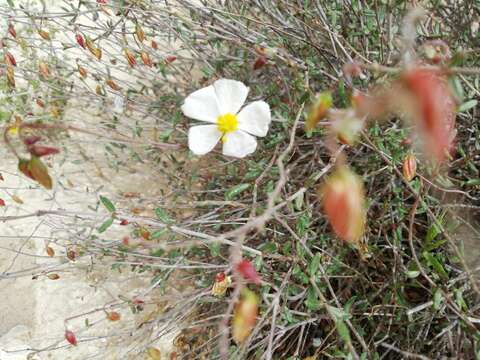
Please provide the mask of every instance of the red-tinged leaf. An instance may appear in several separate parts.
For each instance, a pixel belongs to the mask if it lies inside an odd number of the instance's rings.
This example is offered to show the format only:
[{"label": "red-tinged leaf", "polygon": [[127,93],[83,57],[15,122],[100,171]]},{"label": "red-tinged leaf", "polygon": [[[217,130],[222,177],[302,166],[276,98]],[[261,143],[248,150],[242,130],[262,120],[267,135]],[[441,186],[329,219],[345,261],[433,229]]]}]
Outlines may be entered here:
[{"label": "red-tinged leaf", "polygon": [[32,178],[47,189],[52,189],[53,182],[48,172],[48,170],[44,163],[36,156],[32,156],[32,157],[28,163],[27,169],[32,176]]},{"label": "red-tinged leaf", "polygon": [[261,279],[254,267],[252,263],[249,260],[243,259],[236,266],[237,271],[241,274],[244,279],[248,281],[256,284],[260,284],[261,283]]},{"label": "red-tinged leaf", "polygon": [[327,111],[332,107],[333,101],[332,96],[330,92],[326,91],[319,94],[314,102],[310,108],[305,124],[306,131],[310,131],[314,129],[320,120],[321,120],[327,115]]},{"label": "red-tinged leaf", "polygon": [[72,345],[75,346],[77,345],[77,340],[75,335],[72,331],[68,330],[66,330],[64,335],[66,340]]},{"label": "red-tinged leaf", "polygon": [[0,198],[0,207],[2,207],[6,206],[6,204],[4,200]]},{"label": "red-tinged leaf", "polygon": [[23,174],[32,179],[35,180],[35,179],[33,176],[33,175],[28,168],[29,162],[29,160],[25,159],[19,159],[18,168]]},{"label": "red-tinged leaf", "polygon": [[119,321],[121,319],[121,315],[117,312],[113,311],[107,313],[107,318],[108,320],[113,322],[115,321]]},{"label": "red-tinged leaf", "polygon": [[59,153],[60,151],[59,149],[52,147],[34,144],[35,145],[29,146],[29,150],[31,154],[37,157],[41,157]]},{"label": "red-tinged leaf", "polygon": [[86,46],[85,41],[82,35],[80,34],[76,34],[75,37],[76,41],[78,44],[79,45],[84,49],[86,49]]}]

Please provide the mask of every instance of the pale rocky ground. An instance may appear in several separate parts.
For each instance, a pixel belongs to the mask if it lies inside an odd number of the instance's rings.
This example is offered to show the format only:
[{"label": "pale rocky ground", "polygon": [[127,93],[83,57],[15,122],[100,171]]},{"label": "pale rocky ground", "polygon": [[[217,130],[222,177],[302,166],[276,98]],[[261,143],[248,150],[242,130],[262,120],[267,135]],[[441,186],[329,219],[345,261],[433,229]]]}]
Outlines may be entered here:
[{"label": "pale rocky ground", "polygon": [[[0,321],[0,360],[36,359],[142,359],[146,355],[133,352],[134,347],[154,346],[161,350],[163,359],[171,350],[175,332],[168,330],[166,335],[152,342],[143,333],[133,334],[128,331],[146,319],[151,319],[158,310],[147,306],[142,314],[133,316],[127,305],[115,308],[122,316],[122,321],[108,322],[102,309],[119,301],[118,294],[130,298],[143,295],[151,290],[150,278],[129,272],[122,273],[112,270],[108,261],[103,264],[89,257],[74,262],[67,260],[65,253],[67,247],[77,245],[85,234],[73,233],[75,218],[71,216],[36,216],[0,223]],[[45,190],[23,176],[16,170],[17,164],[4,146],[0,147],[0,172],[6,180],[0,184],[0,196],[8,205],[0,210],[0,217],[31,214],[39,210],[55,210],[88,217],[93,213],[100,215],[88,220],[92,228],[97,227],[108,214],[102,207],[97,208],[99,193],[115,200],[121,193],[141,191],[144,196],[158,197],[166,187],[161,178],[146,164],[135,164],[119,173],[111,169],[105,159],[104,142],[87,135],[76,134],[73,140],[74,146],[48,161],[55,183],[53,191]],[[71,102],[66,116],[72,124],[88,128],[90,123],[94,129],[103,118],[94,109],[89,111]],[[128,230],[117,225],[101,236],[112,243],[120,241]],[[71,347],[63,338],[66,327],[77,334],[79,346]],[[99,309],[93,313],[65,323],[65,319]],[[51,270],[60,275],[59,280],[51,280],[46,276]],[[55,257],[49,257],[45,251],[47,244],[55,250]],[[87,329],[84,322],[86,318],[95,325]],[[42,351],[32,357],[27,357],[34,349]],[[113,106],[114,98],[109,97],[109,106]],[[96,161],[88,161],[81,153]],[[59,3],[52,0],[48,6]]]}]

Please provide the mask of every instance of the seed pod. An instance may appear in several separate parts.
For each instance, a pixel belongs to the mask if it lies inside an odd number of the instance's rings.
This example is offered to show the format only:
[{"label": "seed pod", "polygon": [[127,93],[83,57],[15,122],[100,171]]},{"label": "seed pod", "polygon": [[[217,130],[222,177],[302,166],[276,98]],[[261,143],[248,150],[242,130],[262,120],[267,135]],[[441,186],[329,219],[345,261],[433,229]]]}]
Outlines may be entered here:
[{"label": "seed pod", "polygon": [[145,39],[145,34],[143,30],[139,24],[136,24],[135,31],[135,33],[139,42],[143,42]]},{"label": "seed pod", "polygon": [[66,330],[64,335],[66,340],[72,345],[76,346],[77,344],[77,340],[75,335],[72,331],[68,330]]},{"label": "seed pod", "polygon": [[241,274],[244,279],[248,281],[256,284],[260,284],[261,283],[261,279],[252,263],[249,260],[243,259],[236,266],[237,271]]},{"label": "seed pod", "polygon": [[244,288],[241,294],[241,298],[239,302],[235,307],[232,323],[232,334],[233,338],[238,345],[244,342],[250,334],[254,327],[256,322],[256,318],[258,313],[258,305],[259,301],[257,295],[253,292],[246,288]]},{"label": "seed pod", "polygon": [[52,274],[48,274],[47,277],[51,280],[56,280],[60,279],[60,276],[58,274],[54,273]]},{"label": "seed pod", "polygon": [[152,61],[148,53],[144,51],[141,51],[140,55],[143,63],[147,66],[152,67]]},{"label": "seed pod", "polygon": [[125,49],[124,52],[126,58],[128,62],[131,67],[134,67],[136,64],[137,63],[135,58],[133,54],[127,49]]},{"label": "seed pod", "polygon": [[107,79],[106,82],[106,83],[111,89],[116,91],[120,90],[120,88],[116,83],[115,81],[111,79]]},{"label": "seed pod", "polygon": [[305,125],[307,131],[310,131],[314,129],[320,120],[326,116],[327,112],[333,103],[332,97],[330,92],[321,92],[317,97],[314,104],[311,106]]},{"label": "seed pod", "polygon": [[123,219],[122,221],[121,219],[120,225],[124,226],[129,224],[129,221],[127,219]]},{"label": "seed pod", "polygon": [[10,66],[16,66],[17,64],[16,60],[13,55],[9,52],[7,51],[5,54],[5,63]]},{"label": "seed pod", "polygon": [[13,25],[13,24],[10,23],[8,26],[8,31],[10,35],[14,38],[18,37],[17,36],[16,30],[15,29]]},{"label": "seed pod", "polygon": [[409,182],[414,178],[416,174],[417,162],[415,156],[411,153],[409,153],[405,158],[403,164],[403,175],[406,181]]},{"label": "seed pod", "polygon": [[44,40],[50,40],[50,37],[49,32],[46,31],[42,29],[40,29],[39,28],[38,33]]},{"label": "seed pod", "polygon": [[155,50],[159,49],[158,48],[158,44],[152,39],[151,43],[151,47]]},{"label": "seed pod", "polygon": [[82,35],[80,34],[76,34],[75,37],[76,41],[78,44],[79,45],[84,49],[86,49],[86,47],[84,39]]},{"label": "seed pod", "polygon": [[40,62],[39,65],[39,71],[42,76],[46,79],[50,77],[50,71],[48,66],[49,65],[44,62]]},{"label": "seed pod", "polygon": [[13,88],[15,88],[15,79],[13,67],[7,67],[6,73],[7,81],[8,85]]},{"label": "seed pod", "polygon": [[344,166],[331,175],[319,191],[319,196],[322,197],[323,209],[334,231],[338,237],[345,241],[357,244],[360,240],[364,232],[366,216],[365,209],[365,196],[362,182],[358,176],[345,166]]},{"label": "seed pod", "polygon": [[78,71],[80,75],[82,78],[86,78],[87,76],[87,70],[83,67],[79,65],[78,66]]}]

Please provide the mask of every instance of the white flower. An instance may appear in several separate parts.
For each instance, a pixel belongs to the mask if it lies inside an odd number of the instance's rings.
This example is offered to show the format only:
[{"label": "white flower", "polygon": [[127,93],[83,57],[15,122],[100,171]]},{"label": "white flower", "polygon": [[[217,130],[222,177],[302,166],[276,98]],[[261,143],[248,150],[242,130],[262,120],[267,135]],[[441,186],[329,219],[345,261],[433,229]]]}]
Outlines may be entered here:
[{"label": "white flower", "polygon": [[239,111],[247,98],[249,88],[239,81],[225,79],[221,79],[214,82],[214,84],[196,91],[189,95],[185,100],[182,109],[185,116],[211,124],[194,126],[189,129],[188,138],[189,149],[196,155],[203,155],[211,151],[221,139],[223,143],[223,155],[242,158],[254,152],[258,143],[253,135],[263,138],[267,133],[271,118],[269,105],[263,101],[256,101],[249,104]]}]

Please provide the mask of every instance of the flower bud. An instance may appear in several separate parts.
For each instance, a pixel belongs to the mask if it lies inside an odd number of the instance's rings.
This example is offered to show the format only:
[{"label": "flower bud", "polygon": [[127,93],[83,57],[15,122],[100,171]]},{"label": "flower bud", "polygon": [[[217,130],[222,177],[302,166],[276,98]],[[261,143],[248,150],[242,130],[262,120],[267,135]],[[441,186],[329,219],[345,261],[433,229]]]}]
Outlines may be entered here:
[{"label": "flower bud", "polygon": [[248,281],[256,284],[260,284],[261,283],[261,279],[252,263],[248,260],[244,259],[237,263],[236,267],[237,271],[241,274],[244,279]]},{"label": "flower bud", "polygon": [[152,67],[152,61],[148,53],[144,51],[141,51],[140,55],[143,63],[147,66]]},{"label": "flower bud", "polygon": [[264,56],[259,56],[254,63],[253,68],[255,70],[257,70],[265,66],[267,62],[267,58]]},{"label": "flower bud", "polygon": [[307,131],[313,130],[320,120],[326,116],[328,109],[332,106],[333,102],[332,97],[330,92],[321,92],[317,97],[314,103],[310,109],[306,122],[305,126]]},{"label": "flower bud", "polygon": [[116,311],[112,311],[107,313],[107,318],[108,320],[113,322],[118,321],[121,319],[121,315],[117,312]]},{"label": "flower bud", "polygon": [[126,58],[128,62],[131,67],[134,67],[136,64],[137,63],[135,58],[133,54],[127,49],[125,49],[124,52]]},{"label": "flower bud", "polygon": [[158,48],[158,45],[153,39],[151,42],[151,47],[155,50],[159,49]]},{"label": "flower bud", "polygon": [[48,32],[44,30],[40,29],[39,28],[38,33],[44,40],[50,40],[50,36]]},{"label": "flower bud", "polygon": [[226,276],[224,272],[221,272],[216,275],[214,284],[213,284],[211,292],[213,296],[220,297],[224,296],[228,288],[231,285],[232,281],[230,276]]},{"label": "flower bud", "polygon": [[139,24],[136,24],[135,31],[135,33],[139,42],[143,42],[145,39],[145,34],[143,30]]},{"label": "flower bud", "polygon": [[445,160],[447,154],[451,149],[455,135],[455,102],[444,77],[438,71],[419,68],[409,70],[403,74],[402,79],[410,99],[413,109],[408,109],[413,120],[423,138],[425,149],[428,155],[439,161]]},{"label": "flower bud", "polygon": [[402,172],[403,170],[403,175],[406,181],[409,182],[414,178],[416,174],[417,162],[415,156],[411,153],[409,153],[405,158],[403,162],[403,167]]},{"label": "flower bud", "polygon": [[9,24],[8,27],[8,33],[14,38],[18,37],[17,36],[16,30],[15,29],[13,25],[14,24]]},{"label": "flower bud", "polygon": [[83,67],[79,65],[78,67],[78,71],[80,75],[82,78],[86,78],[87,76],[87,70]]},{"label": "flower bud", "polygon": [[116,91],[120,90],[120,88],[116,83],[115,81],[111,79],[107,79],[106,82],[106,83],[111,89]]},{"label": "flower bud", "polygon": [[76,336],[75,335],[72,331],[68,330],[66,330],[64,335],[66,340],[72,345],[76,346],[77,344]]},{"label": "flower bud", "polygon": [[361,179],[347,167],[344,166],[331,175],[320,190],[318,194],[322,197],[323,209],[334,231],[339,238],[348,242],[355,243],[359,242],[364,232],[366,216],[365,209],[365,198],[363,186]]},{"label": "flower bud", "polygon": [[344,144],[351,145],[355,144],[362,129],[364,125],[364,121],[357,117],[355,111],[349,110],[338,110],[332,111],[331,117],[333,122],[331,128],[334,133],[337,137],[340,142]]},{"label": "flower bud", "polygon": [[259,301],[257,295],[249,289],[245,288],[242,291],[240,300],[238,304],[236,304],[233,316],[232,327],[232,334],[234,341],[238,344],[243,343],[247,338],[249,336],[255,325],[258,312],[258,305]]},{"label": "flower bud", "polygon": [[169,55],[165,58],[165,62],[168,64],[172,63],[172,62],[176,61],[177,57],[173,55]]}]

